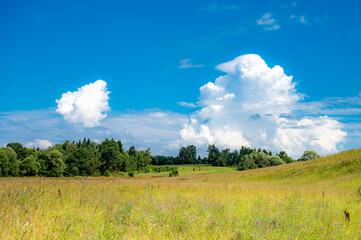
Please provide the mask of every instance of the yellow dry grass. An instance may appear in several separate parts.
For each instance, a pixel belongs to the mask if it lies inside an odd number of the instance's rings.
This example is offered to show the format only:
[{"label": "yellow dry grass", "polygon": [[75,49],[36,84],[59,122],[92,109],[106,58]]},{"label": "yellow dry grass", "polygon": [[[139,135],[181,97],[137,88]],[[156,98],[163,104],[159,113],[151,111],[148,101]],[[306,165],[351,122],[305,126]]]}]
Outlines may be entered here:
[{"label": "yellow dry grass", "polygon": [[[361,239],[361,150],[352,150],[338,154],[314,160],[269,168],[238,172],[230,170],[225,173],[215,173],[211,174],[190,172],[192,168],[180,169],[180,177],[134,178],[5,178],[0,179],[0,239],[7,239]],[[349,221],[346,217],[345,212],[349,213]]]}]

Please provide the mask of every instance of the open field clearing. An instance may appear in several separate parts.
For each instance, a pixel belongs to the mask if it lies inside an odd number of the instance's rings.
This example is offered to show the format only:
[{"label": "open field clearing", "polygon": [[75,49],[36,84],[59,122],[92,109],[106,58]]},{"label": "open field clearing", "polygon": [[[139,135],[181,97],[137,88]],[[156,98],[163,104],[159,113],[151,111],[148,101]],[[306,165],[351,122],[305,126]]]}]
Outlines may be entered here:
[{"label": "open field clearing", "polygon": [[323,158],[274,167],[237,172],[229,168],[201,167],[201,172],[196,168],[193,172],[193,166],[179,167],[180,177],[150,177],[146,174],[136,174],[136,178],[96,177],[80,178],[0,178],[0,239],[225,239],[361,239],[361,149],[344,152]]}]

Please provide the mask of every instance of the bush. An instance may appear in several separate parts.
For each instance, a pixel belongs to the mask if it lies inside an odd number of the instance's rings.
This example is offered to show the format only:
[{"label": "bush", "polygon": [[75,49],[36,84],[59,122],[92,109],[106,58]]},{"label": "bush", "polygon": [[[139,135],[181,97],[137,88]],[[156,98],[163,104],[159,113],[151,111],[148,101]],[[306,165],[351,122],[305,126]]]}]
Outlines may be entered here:
[{"label": "bush", "polygon": [[318,153],[312,150],[306,150],[298,161],[305,161],[318,158],[321,157],[317,154]]},{"label": "bush", "polygon": [[172,169],[170,173],[169,172],[169,177],[178,176],[179,174],[178,170],[176,169]]},{"label": "bush", "polygon": [[134,172],[128,172],[128,176],[130,177],[134,177]]},{"label": "bush", "polygon": [[277,155],[274,156],[267,156],[269,163],[270,166],[274,166],[284,164],[286,163]]}]

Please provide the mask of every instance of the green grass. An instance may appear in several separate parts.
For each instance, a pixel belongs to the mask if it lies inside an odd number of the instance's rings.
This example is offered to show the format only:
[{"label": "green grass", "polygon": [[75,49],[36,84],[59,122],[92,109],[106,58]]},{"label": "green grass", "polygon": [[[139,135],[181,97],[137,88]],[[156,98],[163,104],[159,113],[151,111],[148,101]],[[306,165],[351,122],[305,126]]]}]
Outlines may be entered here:
[{"label": "green grass", "polygon": [[[361,239],[361,150],[357,149],[318,159],[281,166],[237,172],[231,168],[217,168],[209,166],[201,166],[201,171],[193,171],[193,166],[179,166],[179,177],[166,177],[169,173],[156,174],[152,173],[136,174],[134,178],[125,177],[75,178],[0,178],[0,239],[190,239]],[[350,220],[346,220],[344,210],[350,214]]]},{"label": "green grass", "polygon": [[[208,174],[223,173],[227,173],[236,172],[235,168],[225,167],[216,167],[208,165],[177,165],[180,176],[188,176],[201,175]],[[147,173],[135,173],[135,177],[146,178],[163,177],[167,177],[169,176],[169,172],[164,172],[158,173],[151,172]]]}]

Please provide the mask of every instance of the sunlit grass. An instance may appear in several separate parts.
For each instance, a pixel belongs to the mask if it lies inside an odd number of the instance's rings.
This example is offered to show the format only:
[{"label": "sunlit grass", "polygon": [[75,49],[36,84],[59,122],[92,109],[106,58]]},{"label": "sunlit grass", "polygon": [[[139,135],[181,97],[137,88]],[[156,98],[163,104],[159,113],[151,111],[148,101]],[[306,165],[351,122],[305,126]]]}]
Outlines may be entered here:
[{"label": "sunlit grass", "polygon": [[[178,170],[180,175],[183,176],[203,175],[205,174],[226,173],[237,172],[235,168],[225,167],[215,167],[208,165],[178,165]],[[162,172],[158,173],[151,172],[147,173],[135,173],[135,177],[149,178],[160,177],[167,177],[169,176],[169,172]]]},{"label": "sunlit grass", "polygon": [[[320,159],[269,168],[238,172],[231,168],[216,168],[209,166],[201,166],[201,172],[193,166],[179,166],[180,177],[158,177],[153,173],[136,173],[134,178],[7,178],[0,179],[0,239],[160,239],[361,239],[361,176],[360,172],[361,150],[354,150]],[[349,222],[345,217],[345,210],[351,215]],[[166,172],[158,176],[169,176]]]}]

